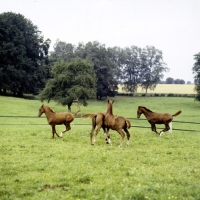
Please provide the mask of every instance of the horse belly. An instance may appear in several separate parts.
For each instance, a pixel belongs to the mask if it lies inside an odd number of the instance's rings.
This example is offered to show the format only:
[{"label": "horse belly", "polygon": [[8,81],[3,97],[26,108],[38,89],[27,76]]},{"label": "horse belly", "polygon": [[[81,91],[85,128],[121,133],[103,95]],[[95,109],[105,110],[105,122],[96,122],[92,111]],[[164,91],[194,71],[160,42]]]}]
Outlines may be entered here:
[{"label": "horse belly", "polygon": [[162,119],[158,119],[154,118],[149,120],[148,120],[150,124],[163,124],[163,120]]},{"label": "horse belly", "polygon": [[106,119],[104,123],[106,127],[110,127],[108,128],[113,129],[115,122],[115,120],[113,119]]}]

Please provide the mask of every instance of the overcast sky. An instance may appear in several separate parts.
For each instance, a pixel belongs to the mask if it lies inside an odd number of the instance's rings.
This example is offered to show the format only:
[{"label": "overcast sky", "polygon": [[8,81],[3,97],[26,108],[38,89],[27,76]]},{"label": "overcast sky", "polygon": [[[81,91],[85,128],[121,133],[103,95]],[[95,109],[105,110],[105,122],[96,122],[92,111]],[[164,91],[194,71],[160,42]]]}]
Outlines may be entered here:
[{"label": "overcast sky", "polygon": [[168,77],[177,78],[193,82],[192,68],[194,63],[194,54],[200,53],[200,0],[0,0],[0,13],[7,12],[21,13],[26,18],[31,20],[33,24],[38,27],[45,39],[49,38],[52,42],[50,50],[53,50],[53,46],[57,39],[69,43],[76,45],[80,42],[86,43],[90,41],[97,41],[109,47],[119,46],[123,48],[134,45],[143,48],[147,46],[153,46],[157,49],[162,50],[164,61],[170,70],[169,72],[165,74],[164,81]]}]

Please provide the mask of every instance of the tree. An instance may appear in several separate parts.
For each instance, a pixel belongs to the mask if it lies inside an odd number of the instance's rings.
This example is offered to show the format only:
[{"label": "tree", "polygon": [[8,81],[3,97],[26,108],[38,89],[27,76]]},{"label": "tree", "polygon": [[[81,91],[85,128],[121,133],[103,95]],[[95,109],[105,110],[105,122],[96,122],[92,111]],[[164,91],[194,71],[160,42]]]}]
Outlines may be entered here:
[{"label": "tree", "polygon": [[97,84],[96,85],[97,89],[96,98],[99,99],[106,96],[114,96],[118,87],[117,74],[116,76],[117,70],[117,68],[115,62],[111,59],[113,59],[113,53],[112,49],[107,50],[105,46],[96,41],[92,42],[89,42],[85,44],[81,43],[79,43],[77,47],[71,44],[70,44],[57,40],[56,44],[54,46],[54,50],[50,55],[50,61],[52,65],[56,62],[67,62],[71,61],[75,58],[78,57],[84,59],[90,60],[93,64],[96,75]]},{"label": "tree", "polygon": [[174,83],[174,79],[170,77],[169,76],[166,80],[166,84],[173,84]]},{"label": "tree", "polygon": [[152,46],[147,46],[146,48],[142,49],[141,56],[141,80],[140,80],[142,89],[145,89],[145,95],[147,95],[147,90],[149,89],[154,90],[157,84],[160,82],[164,75],[163,76],[163,72],[165,72],[169,69],[168,68],[164,66],[167,65],[163,62],[163,58],[162,51],[159,50]]},{"label": "tree", "polygon": [[94,69],[96,74],[97,82],[96,87],[97,85],[97,89],[96,98],[100,100],[101,100],[102,97],[113,96],[114,96],[116,92],[115,92],[118,88],[118,84],[117,77],[116,72],[117,74],[117,68],[115,64],[112,59],[113,53],[112,55],[112,51],[108,51],[105,46],[96,41],[92,42],[88,42],[85,46],[83,43],[79,43],[77,47],[75,52],[76,56],[80,56],[81,58],[90,60],[94,65]]},{"label": "tree", "polygon": [[85,106],[87,105],[87,100],[90,98],[94,98],[96,93],[96,78],[92,63],[87,60],[79,59],[81,58],[77,58],[70,62],[64,62],[56,63],[53,67],[51,72],[52,74],[52,78],[48,80],[44,89],[39,95],[39,98],[42,102],[46,100],[47,101],[54,100],[60,104],[64,106],[68,106],[69,113],[71,110],[71,106],[74,100],[78,100],[82,104]]},{"label": "tree", "polygon": [[54,51],[50,52],[50,61],[51,63],[58,62],[68,62],[72,61],[75,57],[74,50],[75,52],[75,46],[69,43],[66,43],[62,41],[59,40],[58,39],[54,45]]},{"label": "tree", "polygon": [[192,69],[194,76],[195,74],[194,78],[195,86],[195,90],[197,93],[196,97],[194,98],[198,101],[200,101],[200,53],[196,54],[194,56],[195,61],[194,65]]},{"label": "tree", "polygon": [[185,81],[182,79],[175,79],[174,82],[174,84],[185,84]]},{"label": "tree", "polygon": [[180,84],[185,84],[185,81],[182,79],[180,79]]},{"label": "tree", "polygon": [[128,47],[123,50],[122,49],[121,58],[121,78],[123,82],[123,86],[122,89],[126,91],[131,93],[133,95],[136,90],[137,90],[138,84],[139,82],[140,84],[140,57],[141,49],[136,46],[131,46],[129,49]]},{"label": "tree", "polygon": [[45,42],[43,37],[37,27],[30,20],[26,19],[23,15],[10,12],[0,14],[0,70],[1,78],[0,87],[5,93],[9,90],[15,95],[21,96],[25,93],[29,93],[34,94],[38,93],[40,88],[44,87],[45,82],[48,75],[48,50],[50,45],[50,41],[48,38]]}]

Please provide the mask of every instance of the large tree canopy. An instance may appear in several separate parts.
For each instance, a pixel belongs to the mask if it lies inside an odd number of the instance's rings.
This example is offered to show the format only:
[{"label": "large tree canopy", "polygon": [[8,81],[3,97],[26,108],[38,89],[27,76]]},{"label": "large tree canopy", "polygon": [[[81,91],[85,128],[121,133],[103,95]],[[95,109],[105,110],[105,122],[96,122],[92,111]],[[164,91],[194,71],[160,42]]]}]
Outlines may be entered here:
[{"label": "large tree canopy", "polygon": [[57,40],[56,44],[54,46],[54,51],[50,55],[50,63],[53,64],[57,62],[69,62],[76,57],[89,60],[93,63],[96,76],[96,98],[101,99],[102,97],[113,96],[115,95],[118,88],[119,83],[123,84],[123,90],[124,90],[133,94],[137,89],[138,85],[140,85],[146,90],[146,94],[148,89],[154,89],[163,77],[163,72],[167,71],[168,69],[163,61],[162,51],[159,50],[154,47],[150,46],[142,49],[136,46],[127,47],[123,49],[119,47],[106,48],[105,46],[96,41],[85,43],[87,44],[79,43],[77,46]]},{"label": "large tree canopy", "polygon": [[62,62],[56,63],[53,67],[51,72],[52,74],[52,78],[48,80],[44,89],[40,94],[39,97],[41,101],[45,101],[46,99],[49,103],[50,100],[54,100],[64,106],[66,105],[68,106],[68,110],[71,111],[71,106],[74,100],[77,100],[84,105],[87,105],[87,100],[91,98],[94,98],[96,93],[96,76],[93,68],[93,64],[87,60],[79,59],[81,58],[77,58],[70,62]]},{"label": "large tree canopy", "polygon": [[163,58],[162,51],[159,50],[152,46],[147,46],[146,48],[142,49],[140,58],[141,57],[140,76],[140,80],[142,88],[145,89],[147,95],[147,90],[149,89],[154,90],[157,84],[160,82],[164,75],[163,76],[163,72],[165,72],[169,70],[163,60]]},{"label": "large tree canopy", "polygon": [[43,67],[48,63],[48,50],[50,45],[50,41],[48,38],[45,42],[43,37],[37,27],[30,20],[26,19],[23,15],[10,12],[0,14],[0,78],[1,80],[0,85],[0,89],[4,91],[4,92],[9,91],[13,92],[14,94],[21,95],[24,93],[30,93],[34,94],[38,93],[39,89],[43,87],[45,83],[48,70],[47,67]]},{"label": "large tree canopy", "polygon": [[163,61],[162,51],[159,50],[152,46],[146,46],[148,47],[142,49],[136,46],[131,46],[130,48],[126,48],[122,50],[120,55],[121,73],[121,79],[123,83],[123,89],[133,94],[137,89],[138,85],[141,85],[142,88],[145,89],[147,95],[147,90],[149,89],[153,90],[163,77],[163,72],[167,71],[169,69],[164,65],[166,65]]},{"label": "large tree canopy", "polygon": [[94,68],[96,75],[96,82],[97,80],[96,89],[96,99],[100,99],[105,96],[114,96],[117,89],[117,87],[118,83],[116,74],[117,72],[117,68],[116,63],[112,60],[114,51],[110,48],[109,50],[103,45],[98,42],[95,42],[97,41],[85,43],[87,44],[80,43],[76,46],[72,45],[73,44],[62,42],[64,41],[57,40],[55,45],[54,46],[54,51],[51,52],[50,56],[50,60],[51,64],[55,63],[56,62],[68,62],[72,61],[75,57],[80,57],[78,58],[86,59],[92,62],[94,66]]},{"label": "large tree canopy", "polygon": [[112,51],[108,51],[105,46],[106,45],[101,45],[100,43],[95,41],[96,42],[89,42],[85,45],[84,46],[81,42],[77,47],[75,52],[77,56],[82,56],[83,59],[87,59],[91,61],[94,65],[94,69],[96,74],[97,82],[97,90],[96,97],[97,99],[101,99],[102,97],[113,96],[115,95],[115,91],[118,89],[117,85],[119,84],[118,83],[116,75],[116,67],[115,63],[111,60],[112,55]]},{"label": "large tree canopy", "polygon": [[141,49],[136,46],[132,46],[129,48],[127,47],[121,51],[120,57],[120,61],[121,67],[120,66],[121,76],[121,80],[123,81],[123,85],[122,89],[133,94],[137,89],[138,85],[140,82],[140,57]]}]

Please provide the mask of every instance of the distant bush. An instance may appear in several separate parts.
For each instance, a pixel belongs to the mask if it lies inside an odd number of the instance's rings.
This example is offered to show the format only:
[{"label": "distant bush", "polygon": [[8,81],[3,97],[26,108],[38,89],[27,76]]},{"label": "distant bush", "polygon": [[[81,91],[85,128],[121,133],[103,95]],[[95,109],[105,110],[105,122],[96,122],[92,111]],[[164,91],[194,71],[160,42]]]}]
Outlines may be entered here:
[{"label": "distant bush", "polygon": [[169,97],[173,97],[176,96],[172,93],[170,93],[166,96]]}]

